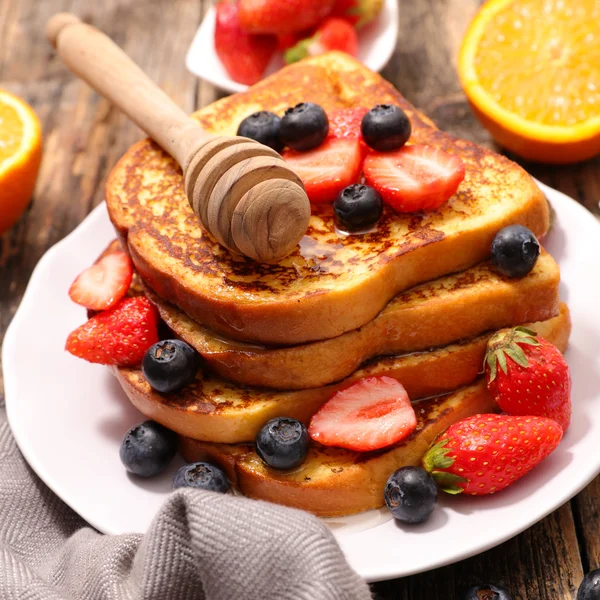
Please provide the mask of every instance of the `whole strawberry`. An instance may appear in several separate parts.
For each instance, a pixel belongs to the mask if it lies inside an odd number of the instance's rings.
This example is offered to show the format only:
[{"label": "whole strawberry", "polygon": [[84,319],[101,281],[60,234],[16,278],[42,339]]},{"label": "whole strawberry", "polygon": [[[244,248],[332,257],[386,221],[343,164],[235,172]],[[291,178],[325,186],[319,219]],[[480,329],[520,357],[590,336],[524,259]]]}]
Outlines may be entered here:
[{"label": "whole strawberry", "polygon": [[122,299],[114,308],[98,313],[70,334],[66,343],[66,350],[72,354],[89,362],[107,365],[136,366],[140,364],[146,352],[158,339],[156,310],[144,296]]},{"label": "whole strawberry", "polygon": [[285,62],[289,64],[296,62],[310,56],[316,56],[331,51],[341,51],[356,57],[358,50],[358,40],[356,32],[353,26],[343,19],[331,17],[325,20],[311,37],[304,39],[286,51],[284,55]]},{"label": "whole strawberry", "polygon": [[555,346],[524,327],[517,327],[513,329],[500,331],[489,340],[485,362],[487,387],[502,411],[510,415],[532,415],[548,417],[558,422],[564,431],[568,428],[571,416],[571,380],[568,366],[561,353]]},{"label": "whole strawberry", "polygon": [[242,29],[249,33],[285,34],[298,32],[315,27],[330,13],[335,0],[240,0],[240,9],[239,18]]},{"label": "whole strawberry", "polygon": [[235,0],[221,0],[216,7],[215,48],[217,55],[231,78],[236,82],[248,85],[252,85],[261,79],[277,48],[277,37],[269,35],[252,35],[243,30],[239,21],[239,3]]},{"label": "whole strawberry", "polygon": [[423,466],[434,478],[442,490],[452,494],[488,495],[501,491],[524,475],[550,454],[558,445],[562,437],[562,428],[553,420],[541,417],[483,414],[473,416],[454,423],[434,441],[423,459]]},{"label": "whole strawberry", "polygon": [[336,0],[335,4],[330,15],[333,16],[343,18],[357,28],[361,28],[375,18],[381,11],[383,7],[383,0]]}]

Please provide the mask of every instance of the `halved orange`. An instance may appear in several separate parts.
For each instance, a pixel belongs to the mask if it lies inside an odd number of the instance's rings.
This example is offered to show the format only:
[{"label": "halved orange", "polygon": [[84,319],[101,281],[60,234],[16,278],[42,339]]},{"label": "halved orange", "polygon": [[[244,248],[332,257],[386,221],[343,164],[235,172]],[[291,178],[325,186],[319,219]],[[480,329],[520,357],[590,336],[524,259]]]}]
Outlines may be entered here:
[{"label": "halved orange", "polygon": [[40,122],[32,108],[21,99],[3,90],[0,90],[0,234],[12,226],[24,211],[32,195],[41,161],[42,139]]},{"label": "halved orange", "polygon": [[459,57],[459,74],[463,87],[476,114],[495,139],[503,146],[527,159],[551,163],[568,163],[588,159],[600,153],[600,0],[488,0],[480,10],[468,29]]}]

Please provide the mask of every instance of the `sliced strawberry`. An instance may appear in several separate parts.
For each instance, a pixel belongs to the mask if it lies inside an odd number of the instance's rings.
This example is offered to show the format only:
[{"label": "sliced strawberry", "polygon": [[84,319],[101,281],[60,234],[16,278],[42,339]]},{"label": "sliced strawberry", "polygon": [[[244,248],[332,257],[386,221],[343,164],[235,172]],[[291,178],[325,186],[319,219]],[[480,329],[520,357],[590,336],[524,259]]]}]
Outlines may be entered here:
[{"label": "sliced strawberry", "polygon": [[96,263],[82,272],[75,280],[69,290],[69,296],[74,302],[91,310],[106,310],[117,304],[126,294],[130,286],[133,275],[133,266],[129,257],[123,251],[117,251],[103,257]]},{"label": "sliced strawberry", "polygon": [[368,184],[378,190],[385,202],[399,212],[412,212],[422,210],[434,210],[448,200],[457,190],[465,175],[465,168],[460,158],[437,148],[420,145],[408,145],[396,151],[384,153],[372,153],[367,156],[363,166],[364,174]]},{"label": "sliced strawberry", "polygon": [[333,139],[329,138],[320,146],[307,152],[299,152],[291,150],[285,151],[282,156],[303,181],[309,200],[313,203],[324,203],[333,202],[340,191],[349,185],[358,181],[361,169],[362,156],[359,141],[355,139]]},{"label": "sliced strawberry", "polygon": [[341,108],[328,114],[329,124],[329,131],[328,136],[332,138],[351,139],[358,139],[360,142],[363,159],[370,150],[363,138],[361,130],[362,119],[369,109],[364,107]]},{"label": "sliced strawberry", "polygon": [[231,0],[221,0],[216,6],[215,48],[217,55],[230,76],[234,81],[248,85],[252,85],[261,79],[277,48],[277,40],[275,36],[267,35],[252,35],[246,32],[241,28],[239,20],[239,3]]},{"label": "sliced strawberry", "polygon": [[358,50],[358,40],[356,31],[353,26],[343,19],[337,18],[327,18],[319,27],[314,35],[308,38],[302,40],[285,52],[284,58],[286,63],[290,64],[298,61],[310,56],[316,56],[331,51],[341,51],[356,57]]},{"label": "sliced strawberry", "polygon": [[135,366],[140,364],[148,348],[158,341],[156,310],[144,296],[122,299],[116,306],[109,310],[97,314],[69,335],[66,344],[66,350],[76,356],[93,363],[123,366]]},{"label": "sliced strawberry", "polygon": [[404,387],[396,380],[389,377],[382,376],[366,378],[355,383],[349,387],[336,393],[313,417],[310,423],[309,434],[313,440],[324,445],[340,447],[360,452],[380,449],[395,443],[405,438],[415,430],[417,422],[415,413]]}]

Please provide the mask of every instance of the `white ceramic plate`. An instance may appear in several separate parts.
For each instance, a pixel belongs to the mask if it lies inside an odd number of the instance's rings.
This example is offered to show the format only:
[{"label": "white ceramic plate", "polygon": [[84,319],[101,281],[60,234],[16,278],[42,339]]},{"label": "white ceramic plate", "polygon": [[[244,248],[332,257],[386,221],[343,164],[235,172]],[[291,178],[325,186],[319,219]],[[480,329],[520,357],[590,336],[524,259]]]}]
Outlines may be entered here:
[{"label": "white ceramic plate", "polygon": [[[244,91],[249,87],[236,82],[231,79],[220,61],[214,49],[214,34],[216,14],[213,6],[206,14],[190,46],[186,59],[186,66],[192,73],[223,90],[233,93]],[[359,46],[358,59],[372,70],[378,72],[383,69],[390,59],[395,49],[398,30],[398,5],[397,0],[385,0],[384,6],[377,18],[359,31]],[[265,76],[275,72],[283,66],[282,56],[279,52],[273,59],[266,72]]]},{"label": "white ceramic plate", "polygon": [[[132,407],[108,370],[77,359],[62,350],[68,333],[86,319],[84,311],[68,300],[67,289],[76,275],[90,264],[115,236],[102,204],[72,233],[48,252],[36,267],[20,307],[7,333],[2,351],[8,415],[18,445],[31,466],[51,489],[93,526],[105,533],[144,532],[169,491],[171,476],[177,465],[158,479],[145,481],[129,478],[119,462],[118,451],[123,434],[143,417]],[[418,527],[403,527],[388,519],[385,509],[330,524],[354,570],[371,581],[403,576],[448,564],[490,548],[519,533],[570,499],[600,471],[600,453],[596,450],[600,432],[600,281],[597,276],[600,253],[600,225],[585,209],[561,193],[543,187],[557,213],[557,223],[545,244],[562,266],[561,294],[571,308],[573,323],[572,341],[567,354],[573,377],[573,422],[563,442],[545,463],[508,490],[490,498],[445,498],[428,523]]]}]

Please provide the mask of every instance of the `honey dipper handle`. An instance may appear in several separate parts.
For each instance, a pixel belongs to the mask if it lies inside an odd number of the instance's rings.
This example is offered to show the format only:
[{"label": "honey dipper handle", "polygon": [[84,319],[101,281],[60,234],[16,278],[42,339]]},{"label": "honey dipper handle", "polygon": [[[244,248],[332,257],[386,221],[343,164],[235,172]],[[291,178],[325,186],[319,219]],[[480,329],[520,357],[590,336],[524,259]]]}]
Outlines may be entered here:
[{"label": "honey dipper handle", "polygon": [[199,136],[208,136],[196,122],[190,118],[107,36],[94,27],[83,23],[75,15],[60,12],[49,20],[46,31],[48,39],[71,70],[123,111],[132,120],[183,166],[187,163],[193,145],[198,146]]}]

